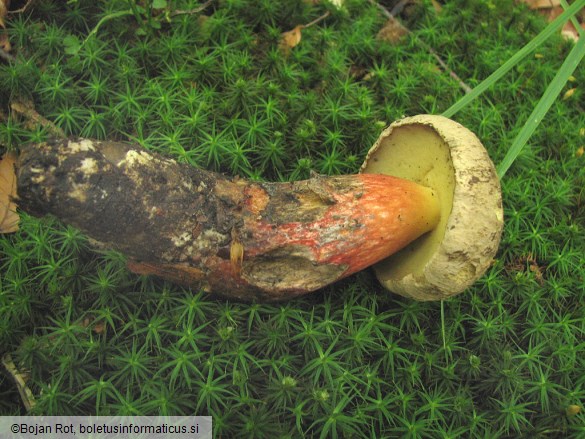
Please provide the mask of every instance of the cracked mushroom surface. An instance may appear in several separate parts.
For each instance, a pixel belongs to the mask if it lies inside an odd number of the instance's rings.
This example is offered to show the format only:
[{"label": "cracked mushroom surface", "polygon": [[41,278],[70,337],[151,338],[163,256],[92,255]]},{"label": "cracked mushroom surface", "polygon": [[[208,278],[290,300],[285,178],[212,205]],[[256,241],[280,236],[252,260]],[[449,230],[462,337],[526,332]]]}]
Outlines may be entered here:
[{"label": "cracked mushroom surface", "polygon": [[503,211],[500,185],[495,168],[487,152],[475,134],[456,122],[442,116],[420,115],[402,119],[390,125],[380,136],[369,152],[361,169],[361,173],[380,173],[410,180],[432,189],[439,197],[441,218],[435,229],[374,266],[377,277],[384,287],[397,294],[420,301],[439,300],[461,293],[481,277],[491,264],[499,246],[503,225]]}]

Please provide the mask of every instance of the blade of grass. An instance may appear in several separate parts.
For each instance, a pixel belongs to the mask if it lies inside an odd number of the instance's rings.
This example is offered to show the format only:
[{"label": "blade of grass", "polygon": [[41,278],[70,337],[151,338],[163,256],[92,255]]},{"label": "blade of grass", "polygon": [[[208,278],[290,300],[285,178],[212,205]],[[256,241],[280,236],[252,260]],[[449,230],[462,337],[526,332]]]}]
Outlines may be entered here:
[{"label": "blade of grass", "polygon": [[543,31],[517,52],[505,63],[477,86],[469,93],[465,95],[441,115],[447,117],[451,117],[466,106],[480,95],[493,84],[497,81],[554,33],[571,17],[575,15],[579,10],[585,6],[585,0],[578,0],[547,26]]},{"label": "blade of grass", "polygon": [[504,158],[497,168],[500,179],[502,178],[518,156],[535,130],[558,96],[571,75],[585,55],[585,38],[580,38],[567,57],[546,90],[525,124],[515,139],[512,145]]},{"label": "blade of grass", "polygon": [[444,303],[444,300],[441,300],[441,310],[440,308],[441,314],[441,330],[443,346],[444,351],[445,355],[445,364],[447,365],[449,364],[447,351],[446,348],[445,327]]}]

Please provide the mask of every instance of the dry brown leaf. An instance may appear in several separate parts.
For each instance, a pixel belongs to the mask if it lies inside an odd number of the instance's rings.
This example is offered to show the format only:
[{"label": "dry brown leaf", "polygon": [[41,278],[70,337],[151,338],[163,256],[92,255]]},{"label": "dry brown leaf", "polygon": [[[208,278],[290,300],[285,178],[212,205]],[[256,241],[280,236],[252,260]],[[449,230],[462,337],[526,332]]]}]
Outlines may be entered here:
[{"label": "dry brown leaf", "polygon": [[3,52],[9,53],[11,50],[11,45],[7,34],[3,33],[1,34],[0,35],[0,48],[5,51]]},{"label": "dry brown leaf", "polygon": [[[579,38],[579,33],[572,23],[572,22],[568,21],[564,26],[561,32],[562,35],[567,39],[572,40],[575,42],[577,42]],[[585,22],[581,24],[581,28],[585,30]]]},{"label": "dry brown leaf", "polygon": [[[561,35],[567,39],[572,40],[576,42],[579,38],[579,33],[571,21],[569,19],[564,25],[561,31]],[[555,7],[540,11],[542,15],[546,17],[547,21],[551,22],[564,12],[564,8],[561,6],[555,6]],[[585,23],[580,23],[582,28],[585,29]]]},{"label": "dry brown leaf", "polygon": [[431,0],[432,5],[436,13],[440,13],[442,10],[442,5],[436,0]]},{"label": "dry brown leaf", "polygon": [[558,6],[560,6],[560,0],[523,0],[523,2],[527,4],[530,9],[545,9],[552,8]]},{"label": "dry brown leaf", "polygon": [[10,4],[10,0],[0,0],[0,27],[5,28],[5,23],[4,19],[7,15]]},{"label": "dry brown leaf", "polygon": [[105,332],[106,328],[106,326],[105,322],[101,321],[97,323],[96,323],[93,328],[93,332],[97,334],[101,334]]},{"label": "dry brown leaf", "polygon": [[281,38],[280,45],[281,50],[286,54],[293,48],[299,44],[301,40],[301,32],[305,25],[297,25],[296,27],[289,31],[283,33]]},{"label": "dry brown leaf", "polygon": [[[521,0],[531,9],[536,10],[550,22],[555,19],[565,11],[561,4],[560,0]],[[579,33],[571,21],[567,21],[563,27],[561,33],[565,38],[576,42],[579,38]],[[579,19],[581,28],[585,29],[585,24],[582,17]]]},{"label": "dry brown leaf", "polygon": [[376,38],[381,41],[386,41],[394,44],[398,42],[401,38],[409,33],[408,29],[403,26],[398,20],[393,17],[391,17],[380,30],[377,35]]},{"label": "dry brown leaf", "polygon": [[16,205],[13,200],[16,196],[16,176],[15,169],[16,155],[11,152],[7,152],[0,162],[0,233],[12,233],[18,231],[19,216],[16,212]]}]

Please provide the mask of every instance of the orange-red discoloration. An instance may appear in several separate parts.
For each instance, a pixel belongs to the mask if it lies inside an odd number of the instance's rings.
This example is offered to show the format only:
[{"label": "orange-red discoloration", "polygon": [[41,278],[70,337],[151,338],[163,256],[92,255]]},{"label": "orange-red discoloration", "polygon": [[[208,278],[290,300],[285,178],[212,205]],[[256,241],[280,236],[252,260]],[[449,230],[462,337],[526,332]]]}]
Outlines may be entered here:
[{"label": "orange-red discoloration", "polygon": [[270,200],[269,196],[263,188],[258,185],[254,184],[250,184],[244,189],[245,199],[245,203],[246,207],[252,215],[260,215],[267,205]]},{"label": "orange-red discoloration", "polygon": [[354,190],[344,193],[331,193],[334,203],[326,210],[325,214],[311,222],[293,222],[282,224],[277,227],[269,222],[250,218],[255,224],[246,224],[245,228],[254,232],[246,242],[246,255],[251,258],[276,248],[291,246],[302,246],[310,249],[316,263],[347,265],[348,269],[343,275],[349,275],[373,264],[395,252],[434,227],[438,220],[438,201],[433,199],[432,191],[409,181],[389,176],[372,174],[362,174],[354,177],[362,184]]}]

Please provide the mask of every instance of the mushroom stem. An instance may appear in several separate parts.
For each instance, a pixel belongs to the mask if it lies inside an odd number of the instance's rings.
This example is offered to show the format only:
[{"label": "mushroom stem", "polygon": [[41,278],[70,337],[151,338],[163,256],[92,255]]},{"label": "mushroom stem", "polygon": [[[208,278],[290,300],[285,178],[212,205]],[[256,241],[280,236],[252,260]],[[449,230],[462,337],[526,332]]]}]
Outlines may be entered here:
[{"label": "mushroom stem", "polygon": [[77,139],[56,141],[28,146],[22,151],[17,163],[19,207],[35,215],[51,214],[80,229],[102,246],[119,250],[130,258],[129,269],[137,273],[156,275],[185,285],[202,286],[209,290],[240,299],[281,300],[316,290],[382,260],[435,227],[439,220],[439,203],[433,191],[413,182],[386,175],[368,174],[329,177],[314,176],[308,180],[289,183],[260,183],[230,178],[181,164],[130,144]]}]

